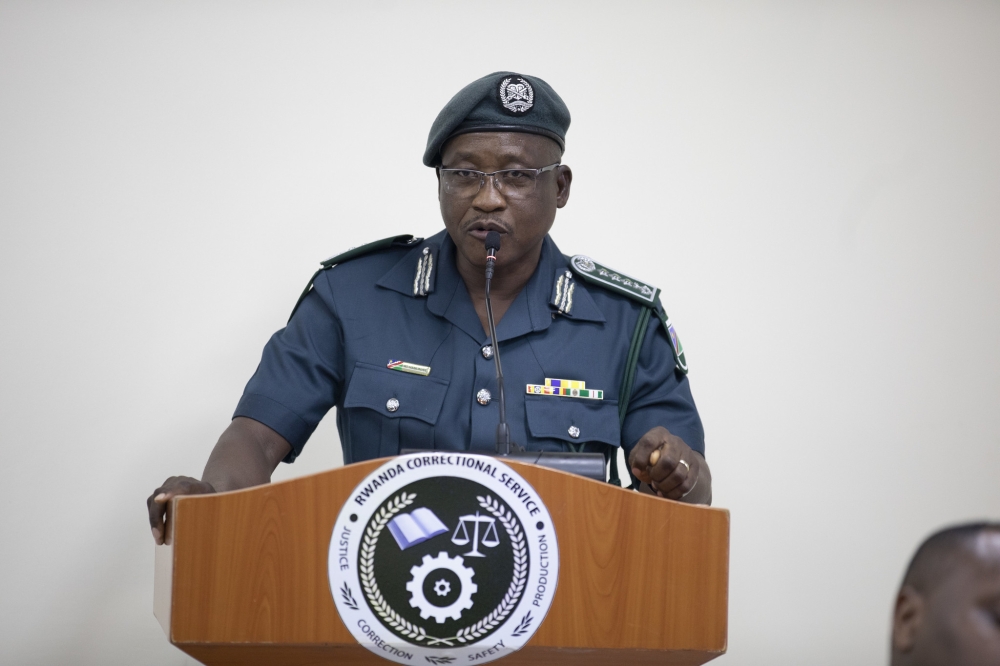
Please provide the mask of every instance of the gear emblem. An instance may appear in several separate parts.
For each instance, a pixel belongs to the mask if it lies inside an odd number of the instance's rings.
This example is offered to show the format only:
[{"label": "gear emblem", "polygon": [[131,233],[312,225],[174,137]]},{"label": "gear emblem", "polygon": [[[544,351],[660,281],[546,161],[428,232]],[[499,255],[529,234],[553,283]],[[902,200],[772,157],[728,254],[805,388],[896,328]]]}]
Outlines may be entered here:
[{"label": "gear emblem", "polygon": [[[449,557],[443,550],[435,558],[425,554],[420,565],[413,566],[410,571],[412,577],[405,587],[410,593],[410,606],[419,609],[421,618],[426,619],[432,616],[438,624],[444,624],[446,617],[457,621],[464,610],[469,610],[473,606],[472,596],[478,589],[477,584],[473,582],[474,572],[471,568],[465,566],[462,556]],[[425,597],[423,589],[425,580],[430,573],[439,569],[447,569],[457,576],[461,584],[458,597],[452,604],[443,607],[435,606]],[[446,580],[440,580],[435,583],[434,590],[437,595],[444,596],[450,592],[450,585]]]}]

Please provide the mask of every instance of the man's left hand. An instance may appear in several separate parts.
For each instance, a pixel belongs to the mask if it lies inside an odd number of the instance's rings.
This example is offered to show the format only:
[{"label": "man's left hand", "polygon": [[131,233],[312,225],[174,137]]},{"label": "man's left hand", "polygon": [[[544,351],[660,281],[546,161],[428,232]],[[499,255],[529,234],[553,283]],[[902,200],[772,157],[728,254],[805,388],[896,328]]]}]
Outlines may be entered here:
[{"label": "man's left hand", "polygon": [[[704,458],[688,446],[685,442],[662,427],[656,427],[645,434],[632,450],[629,459],[629,465],[634,475],[648,486],[660,497],[691,502],[710,502],[710,476]],[[709,488],[697,488],[703,484]]]}]

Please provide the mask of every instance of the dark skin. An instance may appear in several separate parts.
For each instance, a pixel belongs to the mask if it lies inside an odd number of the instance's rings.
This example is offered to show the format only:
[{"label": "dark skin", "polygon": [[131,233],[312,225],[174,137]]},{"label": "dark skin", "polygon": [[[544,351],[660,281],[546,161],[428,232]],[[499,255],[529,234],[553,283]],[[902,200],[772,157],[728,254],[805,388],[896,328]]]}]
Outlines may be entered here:
[{"label": "dark skin", "polygon": [[166,534],[165,523],[171,499],[176,496],[204,494],[236,490],[268,483],[274,470],[280,462],[292,449],[291,445],[278,433],[257,421],[243,417],[236,417],[222,434],[209,457],[201,480],[184,476],[171,476],[147,498],[147,506],[153,537],[157,544],[163,544]]},{"label": "dark skin", "polygon": [[[541,174],[532,196],[520,199],[504,196],[489,177],[476,195],[462,198],[448,194],[439,185],[438,192],[443,222],[457,249],[456,264],[485,332],[488,328],[485,304],[485,234],[492,229],[501,234],[502,249],[497,254],[496,274],[490,288],[495,320],[499,322],[531,277],[537,267],[544,239],[554,222],[557,209],[564,207],[569,198],[573,172],[566,166]],[[247,418],[236,418],[221,436],[210,457],[200,481],[190,477],[169,477],[146,501],[154,539],[159,544],[164,543],[166,510],[174,496],[227,491],[268,483],[277,464],[292,450],[289,442],[267,426]],[[641,438],[631,453],[629,464],[647,492],[684,502],[710,504],[711,500],[711,475],[703,457],[665,429],[657,426]],[[512,168],[537,169],[560,161],[561,151],[557,143],[545,137],[523,133],[487,132],[460,135],[447,142],[441,151],[443,168],[467,168],[488,173]]]},{"label": "dark skin", "polygon": [[[555,170],[541,174],[533,196],[523,199],[508,199],[496,187],[491,177],[473,198],[451,197],[439,188],[439,201],[444,224],[457,249],[456,264],[485,331],[488,327],[485,303],[485,274],[486,260],[484,246],[486,232],[494,230],[501,234],[502,249],[497,253],[496,272],[491,285],[491,297],[495,320],[499,321],[527,283],[537,267],[544,239],[553,225],[557,209],[564,207],[569,198],[573,174],[568,166],[559,166]],[[518,168],[535,169],[559,162],[561,155],[560,147],[550,139],[532,134],[489,132],[460,135],[446,143],[442,151],[442,168],[465,168],[486,172]]]},{"label": "dark skin", "polygon": [[891,666],[970,666],[1000,663],[1000,530],[985,530],[978,535],[972,544],[960,546],[958,551],[948,558],[947,566],[940,567],[932,582],[919,585],[904,584],[898,593],[894,610],[891,652]]},{"label": "dark skin", "polygon": [[680,438],[672,434],[665,427],[657,426],[646,433],[631,451],[628,462],[634,476],[642,482],[640,490],[665,498],[689,503],[710,505],[712,500],[712,479],[709,466],[701,454],[693,450]]}]

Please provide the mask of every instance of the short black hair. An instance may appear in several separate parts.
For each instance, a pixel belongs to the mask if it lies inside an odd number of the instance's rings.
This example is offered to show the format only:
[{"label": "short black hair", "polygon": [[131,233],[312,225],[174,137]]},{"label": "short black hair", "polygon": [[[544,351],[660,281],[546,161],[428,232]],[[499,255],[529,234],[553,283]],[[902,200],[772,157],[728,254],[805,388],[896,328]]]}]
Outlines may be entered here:
[{"label": "short black hair", "polygon": [[910,586],[920,593],[928,592],[950,572],[954,558],[965,554],[979,535],[987,531],[1000,531],[1000,522],[988,522],[984,521],[956,525],[944,528],[934,533],[924,540],[913,556],[908,566],[902,582],[902,586]]}]

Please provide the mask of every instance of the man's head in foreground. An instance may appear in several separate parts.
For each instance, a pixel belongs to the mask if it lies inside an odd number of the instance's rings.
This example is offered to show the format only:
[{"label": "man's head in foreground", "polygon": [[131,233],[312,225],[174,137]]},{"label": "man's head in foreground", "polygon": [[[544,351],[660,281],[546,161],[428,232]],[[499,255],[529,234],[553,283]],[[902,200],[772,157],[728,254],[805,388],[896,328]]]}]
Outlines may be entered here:
[{"label": "man's head in foreground", "polygon": [[488,230],[501,233],[503,249],[497,263],[508,269],[520,266],[529,274],[537,263],[542,243],[553,223],[557,209],[566,205],[573,173],[561,162],[570,116],[566,104],[543,79],[507,72],[496,72],[471,83],[454,96],[440,113],[432,126],[423,160],[425,165],[436,168],[439,182],[438,194],[444,223],[458,250],[458,261],[481,269],[485,264],[483,245]]},{"label": "man's head in foreground", "polygon": [[1000,664],[1000,523],[977,523],[948,528],[931,535],[919,548],[911,561],[896,599],[893,619],[891,657],[891,666],[980,666]]}]

